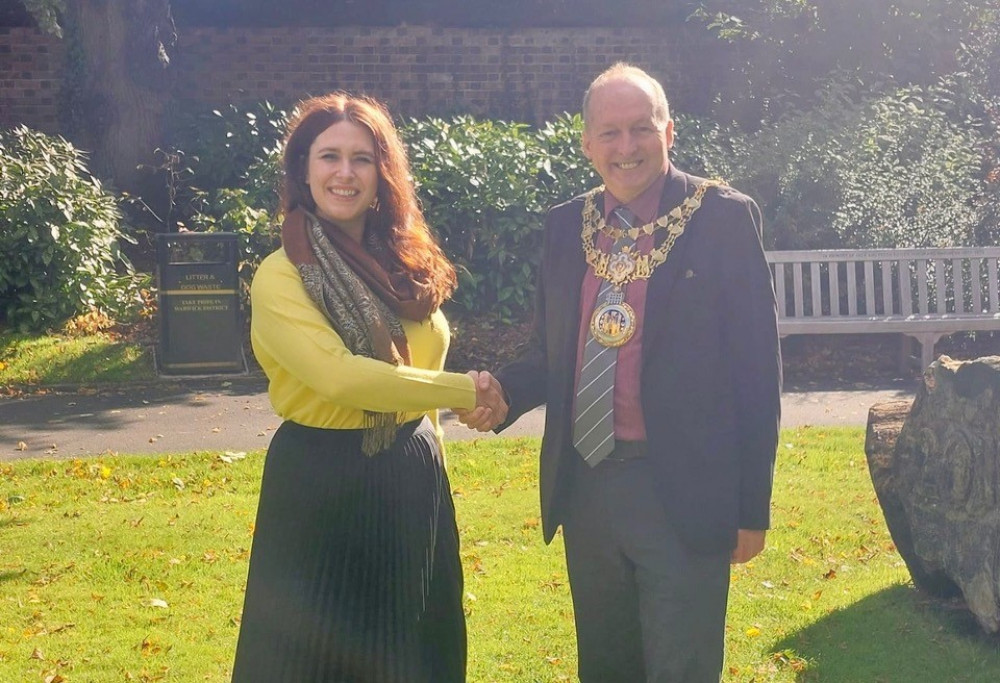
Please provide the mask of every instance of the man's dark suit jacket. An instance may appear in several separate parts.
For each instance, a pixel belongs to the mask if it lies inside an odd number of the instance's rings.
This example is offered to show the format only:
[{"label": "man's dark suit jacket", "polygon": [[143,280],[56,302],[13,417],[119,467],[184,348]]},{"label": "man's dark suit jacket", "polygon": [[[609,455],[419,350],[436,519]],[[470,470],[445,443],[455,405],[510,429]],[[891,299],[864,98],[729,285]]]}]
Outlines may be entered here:
[{"label": "man's dark suit jacket", "polygon": [[[761,242],[761,217],[757,205],[748,197],[728,187],[710,189],[667,258],[650,278],[644,314],[641,395],[648,452],[667,513],[687,545],[698,552],[725,552],[735,547],[737,529],[767,530],[780,412],[781,366],[773,285]],[[532,335],[519,359],[496,373],[512,404],[504,428],[533,407],[547,403],[540,469],[540,490],[544,537],[548,543],[565,519],[565,487],[578,455],[572,443],[572,412],[580,316],[581,283],[587,268],[581,242],[583,197],[554,207],[547,216]],[[660,205],[660,216],[681,203],[703,180],[670,167]]]}]

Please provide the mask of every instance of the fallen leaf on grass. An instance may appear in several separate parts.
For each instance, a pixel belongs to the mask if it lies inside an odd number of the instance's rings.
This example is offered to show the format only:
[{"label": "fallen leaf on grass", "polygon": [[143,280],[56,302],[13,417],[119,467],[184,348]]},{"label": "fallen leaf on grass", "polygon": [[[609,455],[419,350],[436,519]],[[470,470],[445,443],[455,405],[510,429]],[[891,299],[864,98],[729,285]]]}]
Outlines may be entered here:
[{"label": "fallen leaf on grass", "polygon": [[798,563],[808,566],[815,565],[815,560],[805,555],[800,548],[797,548],[789,553],[789,558]]},{"label": "fallen leaf on grass", "polygon": [[29,659],[43,660],[45,659],[43,654],[39,648],[35,648],[31,654]]},{"label": "fallen leaf on grass", "polygon": [[148,656],[160,652],[162,648],[147,636],[143,640],[140,646],[140,650],[143,656]]},{"label": "fallen leaf on grass", "polygon": [[222,462],[229,464],[231,464],[235,461],[243,459],[247,456],[245,452],[236,452],[228,451],[218,456],[218,459]]},{"label": "fallen leaf on grass", "polygon": [[771,660],[781,668],[786,667],[795,672],[804,672],[808,667],[808,662],[798,655],[792,650],[784,650],[784,651],[772,653]]},{"label": "fallen leaf on grass", "polygon": [[35,636],[45,636],[61,632],[75,627],[75,623],[68,623],[55,626],[42,628],[33,634]]},{"label": "fallen leaf on grass", "polygon": [[558,589],[564,585],[562,580],[558,576],[554,575],[550,580],[540,582],[540,587],[547,590],[554,591]]},{"label": "fallen leaf on grass", "polygon": [[146,601],[145,605],[149,607],[165,609],[169,607],[168,603],[164,600],[159,598],[152,598]]}]

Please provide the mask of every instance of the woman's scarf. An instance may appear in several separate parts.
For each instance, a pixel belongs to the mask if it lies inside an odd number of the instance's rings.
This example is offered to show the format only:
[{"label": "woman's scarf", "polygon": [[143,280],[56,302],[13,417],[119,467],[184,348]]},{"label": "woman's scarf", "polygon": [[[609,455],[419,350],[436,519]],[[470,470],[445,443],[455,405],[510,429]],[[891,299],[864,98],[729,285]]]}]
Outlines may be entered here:
[{"label": "woman's scarf", "polygon": [[[415,282],[405,275],[389,273],[385,262],[375,257],[335,225],[298,207],[287,214],[282,226],[281,240],[286,254],[298,270],[309,297],[325,315],[351,352],[395,365],[411,363],[410,352],[400,318],[422,321],[433,312],[432,291],[428,284]],[[365,410],[362,449],[366,455],[372,455],[392,446],[398,427],[398,414]]]}]

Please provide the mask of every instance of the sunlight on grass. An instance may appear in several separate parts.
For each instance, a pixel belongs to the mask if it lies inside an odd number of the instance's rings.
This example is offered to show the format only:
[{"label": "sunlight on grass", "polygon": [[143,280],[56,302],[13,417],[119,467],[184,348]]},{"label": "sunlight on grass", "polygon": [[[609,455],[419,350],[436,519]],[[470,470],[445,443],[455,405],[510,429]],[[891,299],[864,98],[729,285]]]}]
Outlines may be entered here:
[{"label": "sunlight on grass", "polygon": [[[104,457],[67,461],[23,461],[0,466],[0,681],[41,681],[58,674],[64,681],[228,681],[238,627],[263,454],[235,455],[201,452],[171,456]],[[925,600],[909,585],[907,572],[889,538],[867,473],[861,429],[811,429],[783,432],[777,469],[772,530],[764,554],[733,572],[725,682],[1000,681],[1000,658],[995,641],[977,635],[966,617]],[[492,439],[449,444],[449,464],[461,531],[470,645],[469,680],[475,683],[576,680],[572,611],[560,535],[550,548],[541,543],[536,480],[537,439]]]},{"label": "sunlight on grass", "polygon": [[0,334],[0,385],[37,385],[70,384],[74,385],[145,380],[155,377],[151,353],[148,349],[138,344],[121,342],[108,335],[100,333],[82,336],[49,335],[41,337],[30,337],[10,333]]}]

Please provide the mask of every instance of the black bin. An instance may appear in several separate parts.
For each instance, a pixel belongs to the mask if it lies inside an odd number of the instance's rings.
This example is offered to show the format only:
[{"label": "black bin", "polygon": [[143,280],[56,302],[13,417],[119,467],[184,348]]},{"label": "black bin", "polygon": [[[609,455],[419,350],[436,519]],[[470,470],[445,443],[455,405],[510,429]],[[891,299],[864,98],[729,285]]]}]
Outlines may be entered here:
[{"label": "black bin", "polygon": [[164,374],[183,374],[190,375],[246,372],[246,366],[243,352],[237,265],[237,235],[233,233],[201,233],[186,232],[157,235],[158,293],[160,341],[157,362],[158,371]]}]

